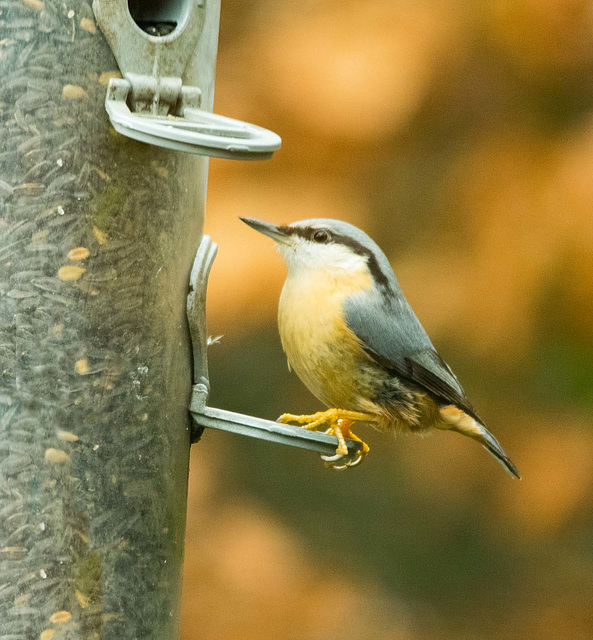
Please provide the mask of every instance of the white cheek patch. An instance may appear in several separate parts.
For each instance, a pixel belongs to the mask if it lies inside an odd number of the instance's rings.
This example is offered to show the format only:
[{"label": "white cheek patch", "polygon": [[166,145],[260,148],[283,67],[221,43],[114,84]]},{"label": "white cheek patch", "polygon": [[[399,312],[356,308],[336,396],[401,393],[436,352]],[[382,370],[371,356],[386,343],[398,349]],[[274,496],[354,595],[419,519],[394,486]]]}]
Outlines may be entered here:
[{"label": "white cheek patch", "polygon": [[357,254],[349,248],[339,244],[318,244],[299,238],[294,238],[294,242],[289,245],[277,244],[277,248],[287,264],[289,271],[293,273],[311,269],[343,270],[350,272],[359,272],[368,270],[368,264],[365,257]]},{"label": "white cheek patch", "polygon": [[320,255],[319,264],[323,266],[352,271],[359,271],[368,268],[367,259],[363,256],[356,253],[347,247],[337,244],[329,244],[327,245],[320,245]]}]

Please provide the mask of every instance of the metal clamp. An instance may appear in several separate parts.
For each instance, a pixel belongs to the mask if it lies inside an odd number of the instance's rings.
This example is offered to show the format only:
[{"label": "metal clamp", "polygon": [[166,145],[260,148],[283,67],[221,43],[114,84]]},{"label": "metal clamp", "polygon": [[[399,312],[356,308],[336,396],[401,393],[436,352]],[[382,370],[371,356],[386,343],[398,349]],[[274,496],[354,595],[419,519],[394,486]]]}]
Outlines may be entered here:
[{"label": "metal clamp", "polygon": [[[162,147],[203,155],[242,160],[263,159],[270,157],[281,145],[281,138],[276,134],[258,126],[200,110],[201,92],[199,87],[183,85],[182,77],[198,45],[205,21],[206,0],[184,0],[170,1],[175,27],[172,32],[162,36],[152,35],[141,29],[130,13],[128,0],[93,0],[93,8],[99,25],[113,52],[125,79],[109,79],[105,105],[112,124],[119,133],[143,142]],[[147,2],[145,9],[150,13],[151,5]]]},{"label": "metal clamp", "polygon": [[119,133],[143,142],[180,151],[229,159],[254,160],[269,158],[281,145],[281,138],[271,131],[240,121],[207,112],[199,109],[201,93],[197,87],[182,87],[179,79],[178,115],[155,115],[149,112],[133,113],[128,105],[129,98],[133,93],[142,95],[140,80],[144,76],[138,76],[134,87],[128,79],[110,79],[105,104],[107,112],[114,127]]},{"label": "metal clamp", "polygon": [[[198,441],[206,427],[217,429],[241,435],[313,451],[326,456],[334,456],[339,441],[335,436],[313,431],[309,431],[292,425],[282,424],[267,420],[207,406],[210,385],[208,375],[207,352],[208,344],[206,326],[206,314],[205,307],[208,276],[218,248],[209,236],[203,236],[190,276],[190,284],[187,302],[188,320],[192,344],[194,368],[194,382],[190,404],[190,412],[193,422],[191,441],[194,443]],[[355,459],[362,447],[361,443],[353,440],[346,440],[348,452],[343,461]]]}]

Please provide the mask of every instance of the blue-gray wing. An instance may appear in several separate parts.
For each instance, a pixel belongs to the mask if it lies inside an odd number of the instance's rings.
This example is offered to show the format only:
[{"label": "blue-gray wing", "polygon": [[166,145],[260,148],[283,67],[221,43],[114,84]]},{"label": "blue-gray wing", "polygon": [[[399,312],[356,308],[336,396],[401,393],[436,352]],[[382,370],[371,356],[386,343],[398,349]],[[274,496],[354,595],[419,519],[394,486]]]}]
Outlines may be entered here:
[{"label": "blue-gray wing", "polygon": [[439,402],[445,405],[453,404],[481,422],[454,373],[437,352],[415,314],[403,296],[388,300],[384,298],[369,299],[364,294],[347,299],[344,306],[345,319],[348,326],[360,340],[364,349],[378,364],[398,377],[431,394]]}]

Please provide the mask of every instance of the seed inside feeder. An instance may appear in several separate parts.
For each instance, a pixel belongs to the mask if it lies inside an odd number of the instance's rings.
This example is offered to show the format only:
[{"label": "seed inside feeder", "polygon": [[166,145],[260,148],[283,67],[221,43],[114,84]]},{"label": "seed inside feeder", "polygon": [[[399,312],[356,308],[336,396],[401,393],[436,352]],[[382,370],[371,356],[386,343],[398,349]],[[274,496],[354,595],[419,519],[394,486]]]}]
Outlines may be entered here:
[{"label": "seed inside feeder", "polygon": [[75,366],[75,371],[80,375],[85,375],[89,373],[90,369],[89,362],[85,359],[81,359],[76,361]]},{"label": "seed inside feeder", "polygon": [[67,256],[69,260],[82,260],[88,257],[90,252],[87,248],[83,247],[79,247],[72,249],[68,252]]},{"label": "seed inside feeder", "polygon": [[59,624],[68,622],[72,617],[71,613],[68,611],[62,610],[64,611],[59,611],[54,613],[50,616],[49,621],[53,624]]},{"label": "seed inside feeder", "polygon": [[58,271],[58,276],[60,280],[65,281],[71,281],[78,280],[86,270],[81,267],[73,265],[66,265],[61,267]]},{"label": "seed inside feeder", "polygon": [[52,448],[48,448],[45,452],[45,460],[51,463],[56,464],[61,464],[69,461],[70,459],[69,455],[65,451],[58,449]]},{"label": "seed inside feeder", "polygon": [[61,430],[56,433],[58,439],[67,442],[75,442],[79,440],[79,437],[75,434],[71,432],[63,430]]}]

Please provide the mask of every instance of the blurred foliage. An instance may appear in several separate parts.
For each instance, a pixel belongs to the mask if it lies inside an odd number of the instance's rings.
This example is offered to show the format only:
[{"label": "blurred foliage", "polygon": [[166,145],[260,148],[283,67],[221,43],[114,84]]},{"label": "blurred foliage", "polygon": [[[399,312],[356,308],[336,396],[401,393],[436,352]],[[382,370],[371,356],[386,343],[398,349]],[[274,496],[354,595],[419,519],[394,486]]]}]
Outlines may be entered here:
[{"label": "blurred foliage", "polygon": [[361,468],[342,474],[330,474],[313,455],[209,431],[193,452],[188,525],[183,637],[209,640],[290,639],[530,639],[593,639],[593,518],[590,507],[593,496],[593,176],[593,11],[586,0],[494,0],[485,4],[446,0],[348,2],[335,0],[304,1],[244,0],[223,4],[215,111],[271,128],[283,136],[283,149],[264,164],[212,160],[206,231],[220,244],[209,290],[209,323],[212,334],[226,334],[221,344],[211,347],[212,405],[271,418],[284,411],[308,412],[321,408],[286,366],[275,326],[276,307],[285,271],[270,242],[239,223],[239,214],[282,223],[309,217],[337,217],[358,224],[376,238],[389,256],[403,288],[437,347],[457,372],[473,402],[525,476],[513,483],[477,445],[451,434],[397,438],[367,432],[372,454]]}]

